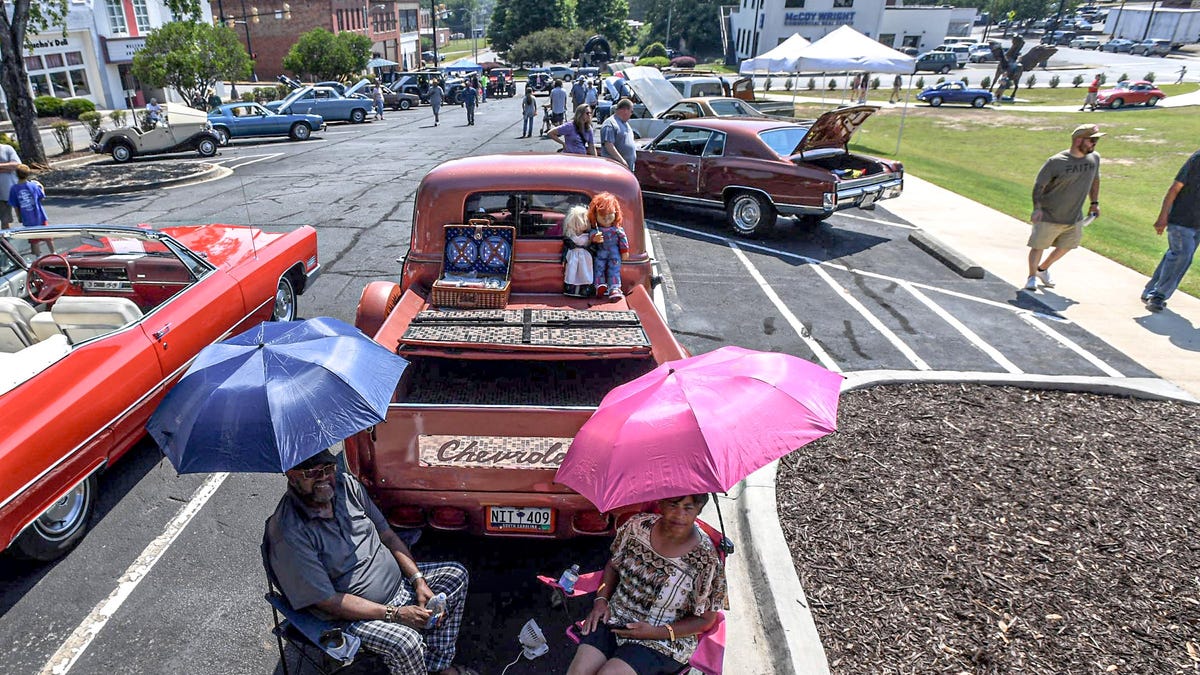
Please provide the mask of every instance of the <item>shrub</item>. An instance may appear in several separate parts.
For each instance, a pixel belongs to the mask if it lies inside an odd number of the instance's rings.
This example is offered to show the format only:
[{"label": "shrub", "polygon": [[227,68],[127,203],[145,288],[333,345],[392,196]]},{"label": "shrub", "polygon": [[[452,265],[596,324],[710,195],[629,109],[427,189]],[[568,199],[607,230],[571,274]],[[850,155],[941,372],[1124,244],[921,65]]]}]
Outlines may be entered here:
[{"label": "shrub", "polygon": [[1033,88],[1037,81],[1036,74],[1030,74],[1025,83],[1027,88]]},{"label": "shrub", "polygon": [[1107,78],[1106,74],[1102,73],[1099,76],[1099,84],[1104,86],[1105,82],[1106,84]]},{"label": "shrub", "polygon": [[828,90],[836,90],[838,87],[838,83],[836,79],[830,79],[827,86]]},{"label": "shrub", "polygon": [[766,76],[763,88],[764,92],[769,92],[771,88],[772,84],[772,79],[770,76]]},{"label": "shrub", "polygon": [[255,101],[255,91],[243,91],[240,96],[241,101],[246,102],[251,102]]},{"label": "shrub", "polygon": [[1078,74],[1072,79],[1072,84],[1075,89],[1081,86],[1084,81],[1083,75]]},{"label": "shrub", "polygon": [[[791,91],[795,83],[794,84],[793,78],[789,76],[785,80],[784,85],[785,91]],[[813,83],[811,88],[815,88],[815,81]]]},{"label": "shrub", "polygon": [[[815,90],[816,85],[815,78],[809,77],[806,87],[809,91]],[[788,79],[791,80],[790,76]]]},{"label": "shrub", "polygon": [[924,77],[918,77],[915,83],[915,88],[918,90],[923,90],[926,85]]},{"label": "shrub", "polygon": [[969,79],[966,75],[960,78],[960,80],[964,86],[969,86]]},{"label": "shrub", "polygon": [[71,119],[78,119],[82,113],[90,112],[94,112],[96,108],[95,104],[89,100],[81,98],[75,98],[64,101],[62,109],[62,116]]},{"label": "shrub", "polygon": [[939,77],[935,83],[939,85],[945,83],[946,79],[945,77]]},{"label": "shrub", "polygon": [[282,84],[278,84],[274,86],[276,94],[276,100],[280,100],[286,97],[292,90],[287,86]]},{"label": "shrub", "polygon": [[637,65],[659,68],[665,68],[670,64],[670,60],[665,56],[645,57],[643,56],[638,58]]},{"label": "shrub", "polygon": [[695,58],[691,56],[678,56],[670,61],[671,66],[679,68],[694,68],[697,62]]},{"label": "shrub", "polygon": [[53,96],[40,96],[35,98],[34,103],[36,112],[39,117],[44,117],[61,116],[63,108],[63,100]]},{"label": "shrub", "polygon": [[73,152],[73,145],[70,122],[60,120],[51,125],[52,132],[54,137],[61,149],[63,154],[67,154]]},{"label": "shrub", "polygon": [[253,89],[253,94],[256,100],[266,102],[276,100],[277,96],[277,87],[261,87]]},{"label": "shrub", "polygon": [[1122,73],[1117,82],[1121,82],[1128,81],[1129,77],[1127,73]]},{"label": "shrub", "polygon": [[990,89],[992,82],[990,76],[985,76],[981,81],[980,86],[984,89]]},{"label": "shrub", "polygon": [[661,57],[665,59],[667,56],[667,52],[665,47],[662,42],[655,42],[646,46],[639,55],[639,61],[644,58],[649,57]]},{"label": "shrub", "polygon": [[877,90],[880,86],[880,80],[877,76],[871,80],[870,85],[871,90]]},{"label": "shrub", "polygon": [[126,121],[128,117],[128,113],[124,110],[118,110],[120,109],[111,111],[108,116],[115,127],[122,127],[126,125]]},{"label": "shrub", "polygon": [[1156,77],[1154,72],[1148,72],[1143,79],[1151,83],[1155,82]]},{"label": "shrub", "polygon": [[91,138],[95,139],[99,134],[103,117],[100,113],[93,111],[88,111],[80,114],[78,119],[88,131]]},{"label": "shrub", "polygon": [[9,134],[0,132],[0,144],[8,145],[10,146],[19,153],[20,149],[19,142]]},{"label": "shrub", "polygon": [[1047,85],[1051,88],[1057,88],[1061,82],[1061,78],[1056,74],[1051,77]]}]

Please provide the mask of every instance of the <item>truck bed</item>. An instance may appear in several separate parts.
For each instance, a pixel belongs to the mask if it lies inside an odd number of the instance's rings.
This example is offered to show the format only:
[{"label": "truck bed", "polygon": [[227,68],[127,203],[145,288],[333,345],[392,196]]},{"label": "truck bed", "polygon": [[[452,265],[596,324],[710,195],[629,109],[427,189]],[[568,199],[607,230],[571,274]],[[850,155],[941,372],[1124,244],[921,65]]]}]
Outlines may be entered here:
[{"label": "truck bed", "polygon": [[598,360],[536,361],[523,360],[470,360],[419,356],[413,358],[400,384],[397,401],[403,404],[430,405],[492,405],[515,406],[597,406],[608,391],[653,369],[657,364],[650,357]]},{"label": "truck bed", "polygon": [[513,348],[528,347],[626,347],[649,352],[650,342],[635,311],[595,311],[568,309],[541,309],[525,308],[499,310],[443,310],[429,309],[419,312],[411,321],[400,342],[400,352],[418,345],[488,345]]}]

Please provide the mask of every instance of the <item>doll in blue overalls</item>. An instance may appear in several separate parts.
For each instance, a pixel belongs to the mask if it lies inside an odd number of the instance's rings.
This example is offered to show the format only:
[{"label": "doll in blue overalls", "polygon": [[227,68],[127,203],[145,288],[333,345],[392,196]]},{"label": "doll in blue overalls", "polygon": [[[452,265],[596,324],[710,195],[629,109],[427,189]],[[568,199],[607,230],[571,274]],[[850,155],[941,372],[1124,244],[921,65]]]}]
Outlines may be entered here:
[{"label": "doll in blue overalls", "polygon": [[621,225],[622,219],[619,201],[610,193],[604,192],[595,196],[589,206],[588,215],[592,228],[592,242],[599,247],[593,258],[594,268],[594,280],[596,296],[617,299],[623,297],[621,286],[621,261],[628,258],[628,240],[625,232]]}]

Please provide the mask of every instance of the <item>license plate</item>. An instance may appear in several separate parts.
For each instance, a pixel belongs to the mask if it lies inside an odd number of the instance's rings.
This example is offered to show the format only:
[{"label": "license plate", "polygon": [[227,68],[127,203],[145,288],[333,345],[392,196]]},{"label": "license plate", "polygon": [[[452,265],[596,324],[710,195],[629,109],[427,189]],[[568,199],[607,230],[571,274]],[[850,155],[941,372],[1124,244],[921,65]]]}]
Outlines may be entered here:
[{"label": "license plate", "polygon": [[490,532],[543,534],[548,535],[554,533],[555,517],[554,509],[543,507],[525,507],[491,506],[487,508],[487,519],[486,530]]},{"label": "license plate", "polygon": [[867,207],[871,205],[875,202],[879,195],[879,193],[873,192],[864,195],[860,203],[860,207]]}]

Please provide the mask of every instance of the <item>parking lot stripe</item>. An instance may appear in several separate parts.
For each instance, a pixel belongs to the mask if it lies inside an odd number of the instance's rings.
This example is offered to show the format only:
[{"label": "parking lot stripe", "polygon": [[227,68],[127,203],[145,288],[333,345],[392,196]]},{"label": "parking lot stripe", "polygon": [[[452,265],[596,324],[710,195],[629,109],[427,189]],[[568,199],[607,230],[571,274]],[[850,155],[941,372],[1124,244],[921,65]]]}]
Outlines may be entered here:
[{"label": "parking lot stripe", "polygon": [[841,212],[834,214],[840,218],[848,218],[883,225],[891,226],[904,229],[917,230],[921,228],[907,223],[871,218],[856,214]]},{"label": "parking lot stripe", "polygon": [[[856,311],[906,358],[918,370],[931,370],[930,366],[922,359],[914,351],[877,317],[855,298],[825,270],[819,265],[812,265],[812,269],[852,308]],[[854,273],[848,268],[842,268],[849,272]]]},{"label": "parking lot stripe", "polygon": [[1019,314],[1020,318],[1077,354],[1110,377],[1126,377],[1124,375],[1096,356],[1065,336],[1056,331],[1031,314]]},{"label": "parking lot stripe", "polygon": [[228,477],[229,473],[217,473],[211,475],[195,492],[189,501],[167,525],[163,532],[151,542],[121,576],[117,586],[108,597],[97,605],[59,648],[38,673],[42,675],[65,675],[76,663],[99,633],[195,516]]},{"label": "parking lot stripe", "polygon": [[812,351],[823,367],[834,372],[841,372],[841,369],[820,344],[813,338],[809,329],[803,325],[795,315],[785,304],[759,271],[745,255],[736,242],[726,241],[730,248],[771,302],[797,334]]},{"label": "parking lot stripe", "polygon": [[958,331],[971,343],[990,357],[1002,368],[1011,374],[1023,374],[1023,371],[1014,364],[990,344],[985,341],[976,333],[915,287],[910,282],[900,281],[896,283]]}]

